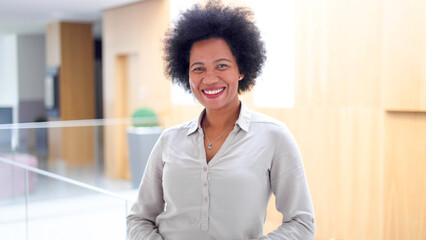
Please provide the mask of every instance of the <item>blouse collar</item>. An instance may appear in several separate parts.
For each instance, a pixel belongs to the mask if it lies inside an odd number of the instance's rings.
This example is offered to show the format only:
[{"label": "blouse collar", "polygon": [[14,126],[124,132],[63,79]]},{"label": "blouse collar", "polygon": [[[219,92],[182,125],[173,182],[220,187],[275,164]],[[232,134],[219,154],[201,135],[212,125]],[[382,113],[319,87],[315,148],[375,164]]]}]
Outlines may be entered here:
[{"label": "blouse collar", "polygon": [[[243,130],[247,132],[249,131],[250,122],[251,118],[251,110],[248,108],[241,102],[241,107],[239,116],[236,122],[236,126],[237,125]],[[189,135],[195,132],[199,129],[202,129],[201,122],[204,115],[206,111],[206,109],[204,109],[200,114],[197,120],[194,120],[190,122],[189,127],[187,134],[188,135]]]}]

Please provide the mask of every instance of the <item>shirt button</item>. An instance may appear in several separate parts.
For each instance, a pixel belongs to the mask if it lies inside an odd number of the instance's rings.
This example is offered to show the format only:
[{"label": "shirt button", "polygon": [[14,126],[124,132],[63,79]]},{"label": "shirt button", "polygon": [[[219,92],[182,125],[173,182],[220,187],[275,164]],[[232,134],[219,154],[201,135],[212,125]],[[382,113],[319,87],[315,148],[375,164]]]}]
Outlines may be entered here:
[{"label": "shirt button", "polygon": [[203,182],[203,186],[206,187],[207,187],[207,182]]},{"label": "shirt button", "polygon": [[205,173],[207,171],[207,167],[204,167],[203,170]]},{"label": "shirt button", "polygon": [[204,197],[204,201],[207,202],[208,202],[208,197]]},{"label": "shirt button", "polygon": [[207,212],[203,212],[202,215],[203,218],[207,218]]}]

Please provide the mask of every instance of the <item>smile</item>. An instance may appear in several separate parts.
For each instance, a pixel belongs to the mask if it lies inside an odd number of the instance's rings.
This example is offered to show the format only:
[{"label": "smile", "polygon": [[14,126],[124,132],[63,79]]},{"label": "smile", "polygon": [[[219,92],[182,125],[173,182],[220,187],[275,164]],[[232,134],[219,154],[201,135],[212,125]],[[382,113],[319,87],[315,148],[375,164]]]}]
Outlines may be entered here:
[{"label": "smile", "polygon": [[209,95],[212,95],[217,94],[223,91],[225,88],[219,88],[221,89],[207,90],[203,90],[203,92]]}]

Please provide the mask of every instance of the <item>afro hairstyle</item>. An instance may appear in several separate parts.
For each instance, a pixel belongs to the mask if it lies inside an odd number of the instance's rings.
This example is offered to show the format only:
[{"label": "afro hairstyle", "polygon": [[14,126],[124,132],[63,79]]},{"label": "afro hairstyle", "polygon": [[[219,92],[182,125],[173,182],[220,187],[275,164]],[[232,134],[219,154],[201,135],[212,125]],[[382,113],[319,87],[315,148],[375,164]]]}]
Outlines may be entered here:
[{"label": "afro hairstyle", "polygon": [[204,6],[197,4],[192,7],[181,14],[173,28],[169,29],[165,36],[164,47],[165,72],[167,76],[171,78],[173,83],[177,84],[183,87],[187,92],[191,92],[189,80],[189,57],[192,46],[195,42],[212,38],[221,38],[226,41],[236,59],[240,73],[245,77],[239,82],[238,93],[241,93],[250,90],[255,84],[256,77],[260,75],[261,71],[266,59],[266,51],[258,28],[254,22],[253,13],[250,9],[243,7],[238,7],[232,8],[224,5],[219,1],[212,0],[207,2]]}]

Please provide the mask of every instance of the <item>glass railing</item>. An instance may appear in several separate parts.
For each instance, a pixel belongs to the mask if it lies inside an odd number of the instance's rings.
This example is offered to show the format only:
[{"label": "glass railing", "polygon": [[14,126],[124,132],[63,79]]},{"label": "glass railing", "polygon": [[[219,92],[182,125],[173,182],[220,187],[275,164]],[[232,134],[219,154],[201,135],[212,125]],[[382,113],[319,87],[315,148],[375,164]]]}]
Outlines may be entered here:
[{"label": "glass railing", "polygon": [[[130,136],[136,134],[155,135],[149,144],[145,141],[142,147],[137,146],[137,159],[143,162],[147,157],[140,153],[141,148],[148,154],[153,144],[162,129],[158,128],[135,129],[131,127],[135,119],[104,119],[100,120],[85,120],[12,124],[0,124],[0,239],[44,240],[49,239],[126,239],[126,214],[136,196],[136,188],[145,167],[139,162],[136,170],[131,168],[130,158],[132,154],[127,140],[136,141]],[[140,119],[139,122],[150,121],[150,119]],[[135,172],[141,174],[134,179]]]},{"label": "glass railing", "polygon": [[126,239],[126,232],[125,217],[132,199],[97,187],[35,168],[27,165],[30,161],[29,155],[12,155],[0,157],[0,233],[1,239],[29,239],[33,240],[60,239]]}]

